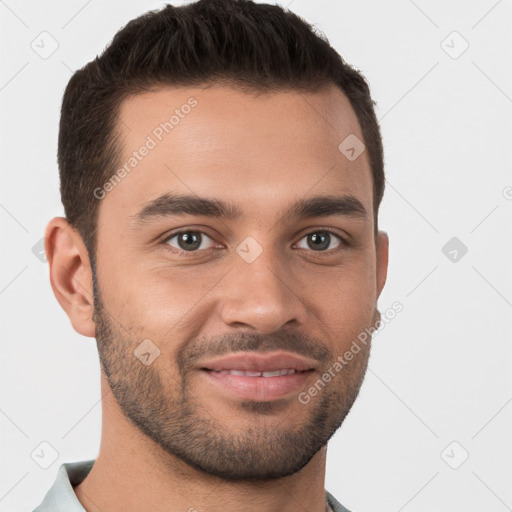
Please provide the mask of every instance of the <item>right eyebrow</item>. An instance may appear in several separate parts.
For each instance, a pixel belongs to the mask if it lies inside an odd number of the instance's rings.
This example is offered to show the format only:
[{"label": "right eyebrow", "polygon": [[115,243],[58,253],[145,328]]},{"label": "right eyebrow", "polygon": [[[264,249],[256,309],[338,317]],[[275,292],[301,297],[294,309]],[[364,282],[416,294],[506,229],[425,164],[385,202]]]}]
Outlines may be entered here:
[{"label": "right eyebrow", "polygon": [[135,227],[145,224],[155,217],[161,217],[185,215],[193,215],[232,219],[245,218],[243,212],[235,205],[221,201],[216,199],[204,198],[192,195],[187,195],[166,193],[147,203],[143,207],[137,214],[131,216]]}]

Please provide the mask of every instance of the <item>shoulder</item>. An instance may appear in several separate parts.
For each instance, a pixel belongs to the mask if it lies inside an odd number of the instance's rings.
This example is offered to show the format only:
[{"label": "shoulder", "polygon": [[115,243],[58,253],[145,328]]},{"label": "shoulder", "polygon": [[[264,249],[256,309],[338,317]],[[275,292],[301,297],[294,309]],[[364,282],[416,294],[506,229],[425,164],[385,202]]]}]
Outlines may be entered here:
[{"label": "shoulder", "polygon": [[[352,512],[346,508],[334,498],[334,496],[327,491],[325,491],[327,501],[330,506],[331,507],[333,512]],[[354,512],[356,511],[351,511]]]}]

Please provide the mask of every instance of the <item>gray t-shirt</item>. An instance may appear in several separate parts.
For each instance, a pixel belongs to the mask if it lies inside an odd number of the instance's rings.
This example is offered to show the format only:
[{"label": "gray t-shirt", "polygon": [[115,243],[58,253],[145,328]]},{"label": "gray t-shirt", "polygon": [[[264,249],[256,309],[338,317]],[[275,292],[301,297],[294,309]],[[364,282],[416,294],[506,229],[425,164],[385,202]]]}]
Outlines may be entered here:
[{"label": "gray t-shirt", "polygon": [[[33,512],[85,512],[73,489],[85,479],[94,464],[95,459],[69,463],[63,463],[59,468],[55,482],[45,496],[42,502]],[[326,500],[333,512],[350,512],[337,501],[331,494],[326,491]]]}]

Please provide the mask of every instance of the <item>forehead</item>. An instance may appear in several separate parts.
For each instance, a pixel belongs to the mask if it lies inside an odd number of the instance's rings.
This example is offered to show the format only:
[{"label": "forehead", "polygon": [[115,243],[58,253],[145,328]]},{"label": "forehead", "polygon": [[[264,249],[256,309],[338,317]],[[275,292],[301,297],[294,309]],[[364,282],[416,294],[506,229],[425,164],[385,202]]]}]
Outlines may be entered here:
[{"label": "forehead", "polygon": [[359,198],[368,212],[372,213],[372,181],[367,152],[363,151],[357,159],[351,161],[338,147],[348,137],[363,138],[357,118],[346,96],[334,84],[317,92],[283,91],[254,95],[221,84],[206,87],[161,88],[126,98],[120,106],[118,129],[123,146],[119,169],[124,168],[122,179],[116,179],[101,207],[128,217],[142,205],[164,193],[181,193],[228,200],[244,208],[259,209],[261,215],[276,213],[280,203],[310,194],[350,194]]}]

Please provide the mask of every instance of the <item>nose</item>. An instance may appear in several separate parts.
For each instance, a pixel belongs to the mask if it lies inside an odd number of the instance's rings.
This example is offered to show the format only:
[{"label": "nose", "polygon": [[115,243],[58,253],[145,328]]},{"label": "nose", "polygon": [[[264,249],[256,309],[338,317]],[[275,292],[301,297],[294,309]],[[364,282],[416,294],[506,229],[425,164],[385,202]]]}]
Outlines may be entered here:
[{"label": "nose", "polygon": [[227,277],[223,289],[224,298],[220,312],[222,321],[230,327],[238,327],[251,328],[263,334],[268,334],[278,330],[289,324],[294,324],[295,329],[306,324],[307,308],[300,295],[303,290],[299,289],[299,283],[294,281],[292,271],[286,266],[286,262],[279,259],[268,251],[264,251],[254,262],[249,263],[240,258],[235,258],[234,267]]}]

